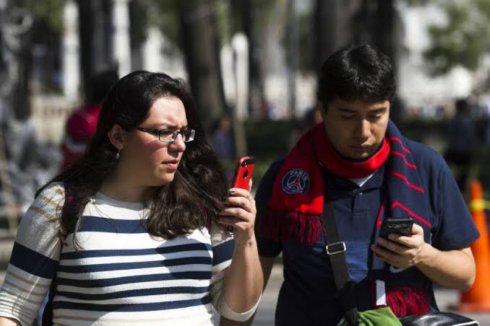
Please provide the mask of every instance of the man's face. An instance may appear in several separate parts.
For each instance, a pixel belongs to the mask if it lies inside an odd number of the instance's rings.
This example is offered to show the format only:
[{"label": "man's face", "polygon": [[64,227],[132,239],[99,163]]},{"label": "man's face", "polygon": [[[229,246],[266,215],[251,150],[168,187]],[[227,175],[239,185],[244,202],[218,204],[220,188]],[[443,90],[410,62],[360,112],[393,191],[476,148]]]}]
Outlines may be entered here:
[{"label": "man's face", "polygon": [[356,100],[354,101],[348,101],[336,99],[328,103],[328,107],[323,109],[322,112],[327,135],[335,149],[345,158],[353,160],[364,160],[369,158],[377,151],[385,136],[389,120],[390,104],[388,100],[373,103]]}]

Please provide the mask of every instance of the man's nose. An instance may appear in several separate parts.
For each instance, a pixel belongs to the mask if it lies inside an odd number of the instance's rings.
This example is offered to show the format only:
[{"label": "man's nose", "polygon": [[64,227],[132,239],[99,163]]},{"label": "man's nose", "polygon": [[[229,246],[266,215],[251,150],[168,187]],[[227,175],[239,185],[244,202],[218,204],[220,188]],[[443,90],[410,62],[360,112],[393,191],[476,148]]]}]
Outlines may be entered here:
[{"label": "man's nose", "polygon": [[371,124],[368,120],[364,119],[361,119],[358,124],[357,128],[356,129],[356,133],[359,137],[364,139],[369,137],[371,133]]}]

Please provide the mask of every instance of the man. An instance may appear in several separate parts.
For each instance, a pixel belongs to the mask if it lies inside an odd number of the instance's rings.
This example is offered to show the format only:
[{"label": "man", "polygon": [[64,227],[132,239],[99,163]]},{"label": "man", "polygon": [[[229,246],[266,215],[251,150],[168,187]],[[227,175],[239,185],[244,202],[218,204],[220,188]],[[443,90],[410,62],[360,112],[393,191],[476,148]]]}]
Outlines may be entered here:
[{"label": "man", "polygon": [[460,98],[455,101],[455,116],[451,119],[448,130],[448,137],[447,148],[444,157],[455,175],[460,190],[464,193],[468,182],[468,174],[477,149],[479,144],[479,142],[476,125],[471,115],[471,108],[466,98]]},{"label": "man", "polygon": [[[323,121],[311,129],[296,144],[286,158],[273,164],[262,180],[256,195],[258,210],[256,230],[264,276],[268,280],[275,258],[282,252],[284,279],[279,295],[275,319],[276,325],[337,325],[344,313],[332,274],[332,270],[325,246],[326,241],[320,216],[331,203],[334,213],[325,218],[335,218],[340,239],[347,245],[345,254],[350,278],[354,283],[354,295],[359,311],[389,305],[397,316],[426,313],[437,310],[432,284],[463,290],[470,287],[475,277],[475,268],[470,246],[479,236],[453,176],[441,156],[426,146],[403,137],[389,117],[396,86],[392,67],[388,58],[370,45],[342,49],[330,56],[323,65],[319,78],[318,95]],[[380,226],[387,217],[395,218],[412,217],[415,222],[409,236],[390,235],[388,241],[379,237]]]}]

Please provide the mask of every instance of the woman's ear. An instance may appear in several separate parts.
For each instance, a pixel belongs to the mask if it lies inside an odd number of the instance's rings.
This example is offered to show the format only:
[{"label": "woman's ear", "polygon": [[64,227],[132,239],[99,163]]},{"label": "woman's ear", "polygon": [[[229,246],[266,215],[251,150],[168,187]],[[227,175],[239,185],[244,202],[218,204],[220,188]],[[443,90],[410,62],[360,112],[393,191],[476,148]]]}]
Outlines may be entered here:
[{"label": "woman's ear", "polygon": [[120,151],[124,148],[124,144],[126,135],[126,132],[120,125],[116,124],[111,127],[111,128],[108,132],[108,137],[112,145],[119,151]]}]

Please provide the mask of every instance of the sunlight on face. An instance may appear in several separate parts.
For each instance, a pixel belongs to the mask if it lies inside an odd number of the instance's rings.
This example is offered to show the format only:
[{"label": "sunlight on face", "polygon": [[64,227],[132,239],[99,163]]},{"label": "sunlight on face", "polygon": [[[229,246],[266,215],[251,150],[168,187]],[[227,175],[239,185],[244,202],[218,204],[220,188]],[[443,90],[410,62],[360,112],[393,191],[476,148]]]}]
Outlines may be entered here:
[{"label": "sunlight on face", "polygon": [[[135,179],[134,181],[142,186],[160,186],[172,182],[181,160],[186,147],[181,135],[179,134],[174,142],[169,143],[161,142],[157,136],[140,130],[133,130],[131,139],[128,142],[125,148],[126,154],[128,161],[128,169]],[[172,130],[182,129],[188,125],[184,106],[181,100],[176,97],[162,97],[155,101],[151,108],[147,117],[139,126],[144,128]]]}]

